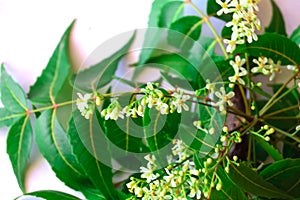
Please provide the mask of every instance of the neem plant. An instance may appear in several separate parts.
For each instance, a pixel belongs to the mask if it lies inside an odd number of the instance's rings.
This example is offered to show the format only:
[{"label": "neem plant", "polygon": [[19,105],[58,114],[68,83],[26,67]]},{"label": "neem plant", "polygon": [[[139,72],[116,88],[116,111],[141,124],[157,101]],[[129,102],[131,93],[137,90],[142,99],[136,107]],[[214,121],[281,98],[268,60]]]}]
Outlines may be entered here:
[{"label": "neem plant", "polygon": [[[149,29],[144,31],[145,38],[142,46],[134,47],[134,41],[139,33],[139,29],[122,48],[111,56],[85,70],[74,73],[70,70],[68,50],[69,36],[72,26],[67,29],[45,69],[26,95],[22,89],[7,73],[4,66],[1,67],[1,100],[4,106],[0,113],[0,126],[10,126],[7,142],[7,152],[20,187],[25,194],[46,199],[79,199],[76,197],[56,191],[38,191],[27,194],[24,182],[24,176],[30,155],[33,133],[40,152],[50,164],[57,177],[69,187],[81,192],[88,199],[239,199],[293,199],[300,198],[299,76],[300,62],[300,26],[288,37],[285,30],[284,21],[276,4],[272,0],[273,14],[271,22],[263,34],[257,35],[257,31],[262,29],[257,13],[259,8],[256,0],[208,0],[206,14],[191,1],[154,0],[149,20]],[[129,78],[117,74],[118,64],[125,55],[141,48],[139,60],[128,68],[135,74]],[[149,82],[139,82],[136,78],[146,68],[153,68],[160,72],[159,78]],[[285,83],[273,85],[271,81],[284,68],[290,71]],[[210,22],[210,17],[217,17],[226,23],[220,36]],[[203,23],[208,25],[215,37],[202,36],[201,31]],[[183,10],[189,7],[199,15],[186,15]],[[126,85],[126,90],[118,91],[115,86]],[[115,178],[120,175],[127,175],[125,179]],[[265,76],[267,81],[259,82]]]}]

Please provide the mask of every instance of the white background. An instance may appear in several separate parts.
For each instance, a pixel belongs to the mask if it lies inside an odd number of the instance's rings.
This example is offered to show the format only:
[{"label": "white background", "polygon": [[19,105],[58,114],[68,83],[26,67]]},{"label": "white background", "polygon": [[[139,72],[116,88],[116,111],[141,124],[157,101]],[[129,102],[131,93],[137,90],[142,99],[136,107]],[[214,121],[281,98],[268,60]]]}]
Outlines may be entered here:
[{"label": "white background", "polygon": [[[128,0],[124,1],[108,0],[88,0],[82,1],[72,0],[29,0],[25,1],[19,0],[0,0],[0,62],[6,64],[6,68],[16,81],[18,81],[26,92],[46,65],[62,34],[73,19],[77,19],[71,38],[71,61],[74,68],[78,68],[84,60],[84,58],[103,42],[120,33],[147,26],[147,18],[150,11],[152,0]],[[28,192],[32,191],[46,189],[51,189],[70,192],[80,197],[80,194],[74,192],[63,185],[55,176],[46,162],[39,155],[35,155],[33,161],[34,164],[30,166],[27,180]],[[21,195],[6,152],[6,145],[7,129],[0,129],[0,199],[9,200]],[[277,2],[284,15],[288,34],[300,24],[300,16],[299,11],[300,5],[300,1],[294,0],[278,1]],[[271,13],[269,8],[270,4],[268,0],[263,0],[260,14],[263,18],[263,23],[267,24],[269,20]],[[195,2],[204,2],[199,0],[195,0]]]}]

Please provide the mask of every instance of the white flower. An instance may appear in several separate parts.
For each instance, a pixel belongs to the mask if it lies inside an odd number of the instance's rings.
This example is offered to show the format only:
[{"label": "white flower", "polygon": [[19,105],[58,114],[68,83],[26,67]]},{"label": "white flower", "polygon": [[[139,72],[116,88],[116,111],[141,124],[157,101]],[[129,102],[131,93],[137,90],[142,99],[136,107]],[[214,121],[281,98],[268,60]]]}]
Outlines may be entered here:
[{"label": "white flower", "polygon": [[224,39],[224,43],[227,44],[228,44],[226,48],[226,51],[230,53],[234,51],[236,49],[236,45],[239,44],[244,44],[244,40],[235,38],[231,38],[231,40],[227,39]]},{"label": "white flower", "polygon": [[220,100],[215,103],[213,101],[212,105],[217,106],[219,107],[219,111],[223,114],[227,114],[226,113],[225,107],[227,103],[229,106],[233,106],[233,104],[231,100],[230,100],[233,96],[234,98],[235,93],[232,91],[228,93],[227,94],[224,87],[222,87],[221,86],[220,91],[215,92],[215,94],[219,99]]},{"label": "white flower", "polygon": [[81,93],[77,93],[78,97],[79,97],[76,102],[77,107],[81,113],[86,109],[88,109],[88,101],[91,97],[91,94],[85,94],[84,97]]},{"label": "white flower", "polygon": [[217,13],[218,16],[222,15],[223,13],[225,14],[229,14],[227,13],[232,12],[232,9],[229,9],[229,2],[232,0],[225,0],[225,2],[223,2],[220,0],[216,0],[217,3],[222,7]]},{"label": "white flower", "polygon": [[172,111],[177,110],[178,113],[181,113],[182,112],[182,108],[186,111],[190,110],[189,109],[188,105],[184,103],[191,97],[188,95],[184,95],[182,90],[177,91],[179,92],[174,92],[172,95],[173,98],[172,99],[171,103],[172,107],[171,112],[174,112]]},{"label": "white flower", "polygon": [[252,68],[251,71],[253,73],[263,73],[265,75],[269,75],[270,73],[270,71],[268,69],[268,64],[267,66],[268,60],[269,59],[263,56],[262,56],[258,58],[258,61],[257,59],[253,59],[253,63],[257,64],[258,66]]}]

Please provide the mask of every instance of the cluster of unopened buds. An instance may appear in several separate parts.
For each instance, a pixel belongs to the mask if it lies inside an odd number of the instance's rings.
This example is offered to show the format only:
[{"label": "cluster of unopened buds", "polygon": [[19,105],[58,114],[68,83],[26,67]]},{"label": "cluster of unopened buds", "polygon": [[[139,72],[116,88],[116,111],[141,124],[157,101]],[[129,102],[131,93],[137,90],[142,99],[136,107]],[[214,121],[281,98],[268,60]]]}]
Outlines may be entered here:
[{"label": "cluster of unopened buds", "polygon": [[221,190],[222,186],[222,180],[216,175],[214,180],[210,179],[212,169],[214,168],[213,159],[209,157],[203,164],[203,168],[197,170],[195,164],[192,160],[193,151],[186,146],[182,140],[176,139],[174,142],[174,146],[172,149],[172,155],[167,158],[169,165],[162,169],[158,168],[156,157],[153,155],[148,155],[144,158],[148,161],[147,167],[141,167],[141,178],[131,177],[129,182],[126,185],[129,191],[136,195],[128,199],[138,199],[136,198],[145,199],[187,199],[187,197],[198,199],[202,197],[208,197],[210,192],[210,187],[216,188],[216,190]]},{"label": "cluster of unopened buds", "polygon": [[243,44],[246,40],[249,44],[254,40],[258,40],[255,30],[261,30],[261,24],[256,12],[260,10],[257,5],[258,0],[225,0],[224,2],[221,0],[216,0],[216,2],[222,7],[217,13],[218,16],[225,14],[232,13],[232,20],[224,25],[227,27],[231,27],[232,33],[230,39],[224,39],[224,43],[228,44],[226,51],[229,52],[233,52],[235,49],[237,44]]}]

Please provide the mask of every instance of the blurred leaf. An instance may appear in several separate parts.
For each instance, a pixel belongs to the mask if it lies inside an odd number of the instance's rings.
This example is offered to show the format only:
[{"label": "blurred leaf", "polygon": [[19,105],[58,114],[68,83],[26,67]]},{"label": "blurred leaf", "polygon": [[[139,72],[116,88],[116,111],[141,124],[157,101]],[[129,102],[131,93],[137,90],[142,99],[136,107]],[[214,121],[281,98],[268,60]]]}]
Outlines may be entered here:
[{"label": "blurred leaf", "polygon": [[219,17],[216,13],[222,8],[216,1],[217,0],[208,0],[207,3],[207,11],[206,9],[207,15],[216,17],[217,18],[227,22],[231,20],[232,19],[232,15],[230,14],[224,14],[224,13],[220,16]]},{"label": "blurred leaf", "polygon": [[274,148],[274,146],[267,142],[263,139],[254,135],[255,140],[260,144],[261,148],[262,146],[264,150],[276,161],[282,160],[283,159],[283,155],[279,153],[279,151],[278,150]]},{"label": "blurred leaf", "polygon": [[282,14],[279,8],[275,2],[274,0],[271,0],[272,8],[272,17],[271,22],[268,27],[265,28],[266,33],[267,32],[276,33],[286,36],[287,36],[285,24],[285,22],[283,18]]},{"label": "blurred leaf", "polygon": [[300,45],[300,24],[293,32],[290,37],[291,40],[297,44]]},{"label": "blurred leaf", "polygon": [[74,20],[68,28],[67,28],[55,50],[48,63],[47,66],[43,71],[40,77],[39,76],[34,85],[30,89],[29,96],[31,101],[34,105],[38,105],[53,104],[55,99],[63,86],[64,83],[68,76],[70,68],[68,53],[68,49],[70,33],[75,22]]},{"label": "blurred leaf", "polygon": [[32,128],[30,123],[29,116],[24,117],[20,118],[10,129],[8,134],[7,143],[7,152],[9,156],[14,172],[18,182],[19,186],[24,193],[25,191],[25,186],[24,181],[27,164],[29,160],[32,145]]},{"label": "blurred leaf", "polygon": [[[100,126],[99,125],[96,115],[94,115],[88,120],[82,118],[81,123],[76,124],[72,117],[69,123],[68,136],[73,147],[73,151],[82,167],[96,188],[100,189],[99,190],[106,199],[116,199],[116,193],[112,181],[112,170],[110,166],[106,163],[102,163],[101,160],[105,159],[109,162],[110,157],[107,149],[106,148],[105,140],[100,141],[99,132],[96,128]],[[74,116],[81,116],[78,110],[74,114]],[[85,191],[86,194],[92,195],[91,191]],[[93,197],[94,195],[98,196],[93,191]],[[104,155],[107,158],[103,158]],[[101,154],[98,152],[101,151]],[[80,131],[78,134],[78,130]],[[85,130],[84,132],[81,130]]]},{"label": "blurred leaf", "polygon": [[205,56],[212,56],[214,53],[216,42],[217,41],[213,38],[204,36],[201,36],[198,40],[198,42],[205,51],[206,52]]},{"label": "blurred leaf", "polygon": [[299,177],[300,171],[300,160],[299,158],[297,159],[287,159],[275,162],[271,164],[261,171],[260,175],[267,181],[271,183],[275,186],[296,198],[300,198],[300,181]]},{"label": "blurred leaf", "polygon": [[[175,1],[179,1],[177,0],[154,0],[152,4],[151,10],[150,14],[148,18],[148,26],[151,29],[147,29],[146,33],[144,38],[143,47],[148,47],[150,46],[155,47],[159,42],[161,38],[161,32],[151,28],[154,27],[158,27],[159,25],[159,17],[162,13],[162,9],[167,3]],[[153,52],[154,48],[148,49],[150,48],[142,48],[139,58],[138,66],[141,66],[149,59]]]},{"label": "blurred leaf", "polygon": [[1,96],[1,101],[5,108],[7,110],[12,113],[25,113],[27,109],[28,110],[27,106],[26,97],[24,92],[20,85],[15,82],[12,78],[6,71],[3,64],[2,63],[1,70],[0,88]]},{"label": "blurred leaf", "polygon": [[165,72],[170,72],[191,82],[197,82],[199,76],[199,72],[197,70],[196,66],[194,66],[185,59],[178,54],[165,54],[160,56],[152,58],[147,61],[146,62],[147,66],[148,66],[160,69]]},{"label": "blurred leaf", "polygon": [[135,37],[135,33],[134,33],[127,43],[112,55],[98,63],[82,71],[78,72],[78,74],[73,76],[72,78],[72,82],[75,88],[76,88],[83,91],[90,92],[94,91],[106,85],[112,81],[116,71],[119,63],[121,59],[125,56],[129,49]]},{"label": "blurred leaf", "polygon": [[46,159],[56,174],[56,176],[68,186],[76,190],[81,190],[83,184],[86,187],[91,186],[92,188],[90,181],[86,177],[85,173],[78,162],[75,156],[72,152],[72,148],[68,140],[66,133],[61,126],[58,121],[56,115],[56,109],[54,110],[48,110],[43,112],[39,117],[36,122],[35,128],[36,138],[36,142],[41,153]]},{"label": "blurred leaf", "polygon": [[167,3],[162,7],[161,12],[159,18],[158,25],[159,27],[163,27],[168,28],[171,24],[172,23],[183,16],[183,10],[185,3],[182,1],[172,1]]},{"label": "blurred leaf", "polygon": [[280,60],[282,65],[290,65],[288,64],[295,65],[295,66],[300,64],[300,50],[298,46],[294,42],[283,36],[275,33],[265,33],[265,34],[258,36],[258,41],[255,41],[250,44],[239,45],[235,51],[232,53],[236,54],[245,53],[245,52],[252,56],[256,57],[263,56],[270,58],[272,58],[275,62],[279,60]]},{"label": "blurred leaf", "polygon": [[[59,200],[57,199],[66,200],[79,200],[81,199],[72,195],[68,194],[58,191],[45,190],[43,191],[38,191],[25,194],[22,196],[21,197],[32,196],[37,197],[36,200],[42,198],[46,200]],[[20,197],[19,197],[16,199],[20,199]],[[22,199],[24,199],[23,197]],[[31,197],[30,199],[32,199]]]},{"label": "blurred leaf", "polygon": [[270,183],[265,180],[258,174],[250,168],[245,165],[241,162],[239,166],[237,166],[234,164],[230,164],[230,173],[228,174],[232,181],[234,181],[239,187],[245,191],[257,196],[261,197],[274,198],[292,199],[292,197],[287,194],[283,191],[280,190]]},{"label": "blurred leaf", "polygon": [[[186,16],[179,19],[172,23],[170,27],[170,31],[168,33],[168,39],[167,37],[169,44],[170,44],[181,49],[182,50],[188,50],[192,47],[194,42],[200,37],[202,25],[203,22],[201,18],[197,16]],[[184,35],[179,38],[178,32],[182,34]]]},{"label": "blurred leaf", "polygon": [[[0,108],[0,128],[5,126],[8,127],[15,123],[14,122],[18,120],[18,118],[22,115],[16,114],[14,114],[10,112],[5,108]],[[22,114],[23,117],[26,114]]]}]

